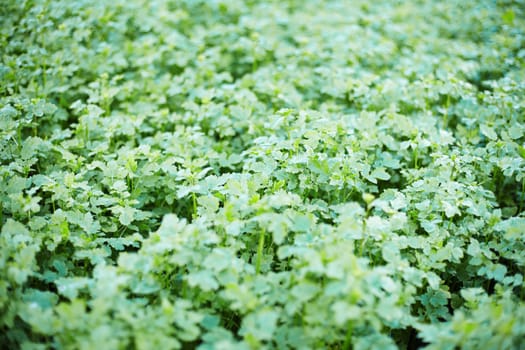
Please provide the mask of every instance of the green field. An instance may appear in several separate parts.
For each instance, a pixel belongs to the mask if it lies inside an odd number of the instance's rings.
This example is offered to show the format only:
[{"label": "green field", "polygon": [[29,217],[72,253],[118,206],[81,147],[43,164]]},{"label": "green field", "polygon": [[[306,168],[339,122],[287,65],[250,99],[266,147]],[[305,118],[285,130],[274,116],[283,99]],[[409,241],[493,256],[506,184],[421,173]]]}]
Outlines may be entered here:
[{"label": "green field", "polygon": [[525,0],[354,0],[1,0],[0,11],[0,349],[147,349],[249,350],[262,349],[338,349],[525,350]]}]

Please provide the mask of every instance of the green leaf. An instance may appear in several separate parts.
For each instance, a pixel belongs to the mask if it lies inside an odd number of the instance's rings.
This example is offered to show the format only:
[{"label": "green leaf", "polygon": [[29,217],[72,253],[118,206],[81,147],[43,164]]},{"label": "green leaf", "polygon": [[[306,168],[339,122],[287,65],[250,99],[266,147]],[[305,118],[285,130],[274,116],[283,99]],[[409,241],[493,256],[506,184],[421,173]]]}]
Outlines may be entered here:
[{"label": "green leaf", "polygon": [[219,284],[214,276],[211,271],[207,270],[202,270],[197,272],[191,273],[186,276],[187,281],[190,286],[194,287],[196,286],[200,288],[204,291],[210,291],[219,289]]},{"label": "green leaf", "polygon": [[391,177],[389,173],[387,172],[386,171],[384,167],[381,167],[374,169],[370,175],[372,177],[381,180],[386,181],[390,179]]},{"label": "green leaf", "polygon": [[279,313],[275,311],[267,309],[264,309],[257,312],[249,314],[243,319],[242,325],[239,333],[245,337],[252,336],[256,339],[261,340],[271,340],[275,331],[277,326],[277,322],[279,318]]},{"label": "green leaf", "polygon": [[58,292],[69,299],[72,300],[77,298],[80,291],[83,290],[92,283],[89,278],[77,277],[70,277],[68,278],[59,278],[54,282],[57,287]]},{"label": "green leaf", "polygon": [[121,224],[125,226],[129,226],[134,219],[136,211],[136,209],[131,207],[125,207],[120,210],[119,220]]},{"label": "green leaf", "polygon": [[315,217],[311,214],[294,213],[291,218],[292,222],[292,229],[298,232],[309,232],[313,227],[315,223]]},{"label": "green leaf", "polygon": [[497,140],[498,138],[497,134],[496,133],[493,128],[486,125],[487,124],[484,124],[480,125],[480,130],[482,134],[491,140]]}]

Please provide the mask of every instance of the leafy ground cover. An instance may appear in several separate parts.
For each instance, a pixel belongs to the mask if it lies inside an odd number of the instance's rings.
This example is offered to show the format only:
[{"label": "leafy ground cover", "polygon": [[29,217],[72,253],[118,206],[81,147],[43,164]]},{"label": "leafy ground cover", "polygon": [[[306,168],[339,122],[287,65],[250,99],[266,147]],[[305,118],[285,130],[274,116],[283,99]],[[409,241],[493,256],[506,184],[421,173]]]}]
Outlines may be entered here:
[{"label": "leafy ground cover", "polygon": [[519,0],[413,1],[346,1],[134,0],[86,1],[6,0],[0,8],[0,344],[3,349],[397,349],[523,349],[525,338],[524,266],[525,253],[525,3]]}]

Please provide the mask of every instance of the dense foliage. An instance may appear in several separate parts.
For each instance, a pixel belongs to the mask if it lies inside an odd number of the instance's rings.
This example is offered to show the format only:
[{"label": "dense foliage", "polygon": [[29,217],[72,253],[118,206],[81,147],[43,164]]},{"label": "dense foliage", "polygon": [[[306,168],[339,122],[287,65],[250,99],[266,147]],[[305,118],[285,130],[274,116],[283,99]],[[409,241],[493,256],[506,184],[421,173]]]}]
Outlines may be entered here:
[{"label": "dense foliage", "polygon": [[521,349],[525,341],[525,63],[525,2],[521,0],[410,1],[234,0],[3,0],[0,11],[0,347],[30,349],[387,349],[424,347],[428,349]]}]

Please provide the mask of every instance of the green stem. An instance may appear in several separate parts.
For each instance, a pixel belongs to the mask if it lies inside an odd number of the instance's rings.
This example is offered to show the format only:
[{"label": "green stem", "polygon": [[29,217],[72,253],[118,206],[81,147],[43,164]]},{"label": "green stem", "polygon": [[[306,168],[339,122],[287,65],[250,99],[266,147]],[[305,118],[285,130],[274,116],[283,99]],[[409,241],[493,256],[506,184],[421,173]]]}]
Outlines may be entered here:
[{"label": "green stem", "polygon": [[44,63],[43,63],[41,68],[42,72],[42,89],[45,97],[47,85],[47,74],[46,76],[47,65]]},{"label": "green stem", "polygon": [[17,132],[18,145],[18,149],[20,150],[22,146],[22,130],[21,132],[22,126],[20,125],[18,125]]},{"label": "green stem", "polygon": [[344,201],[347,202],[350,197],[353,193],[353,190],[347,189],[347,191],[344,197]]},{"label": "green stem", "polygon": [[364,247],[367,241],[366,228],[366,221],[363,221],[362,229],[364,237],[361,243],[359,254],[359,257],[362,257],[363,255]]},{"label": "green stem", "polygon": [[349,323],[345,340],[343,347],[343,349],[351,349],[352,347],[352,339],[353,327],[351,323]]},{"label": "green stem", "polygon": [[187,284],[184,280],[182,283],[182,296],[183,298],[187,298]]},{"label": "green stem", "polygon": [[253,59],[252,66],[252,73],[255,73],[258,68],[258,66],[256,56],[255,50],[252,50],[252,55]]},{"label": "green stem", "polygon": [[367,227],[366,221],[370,215],[371,208],[369,204],[368,203],[366,211],[365,216],[363,219],[362,226],[363,239],[361,243],[359,254],[359,257],[362,257],[363,255],[364,248],[366,244],[368,237],[367,233],[366,235]]},{"label": "green stem", "polygon": [[265,239],[265,231],[263,230],[261,230],[261,232],[259,236],[259,240],[257,252],[256,263],[256,274],[259,274],[261,265],[263,251]]},{"label": "green stem", "polygon": [[196,196],[194,192],[192,192],[192,196],[193,212],[193,218],[196,218],[197,216],[197,203]]},{"label": "green stem", "polygon": [[522,180],[521,178],[521,196],[519,208],[518,214],[520,214],[523,209],[523,205],[525,200],[525,176]]},{"label": "green stem", "polygon": [[448,113],[450,106],[450,95],[447,94],[446,109],[446,110],[443,117],[444,121],[444,128],[447,128],[448,126]]}]

